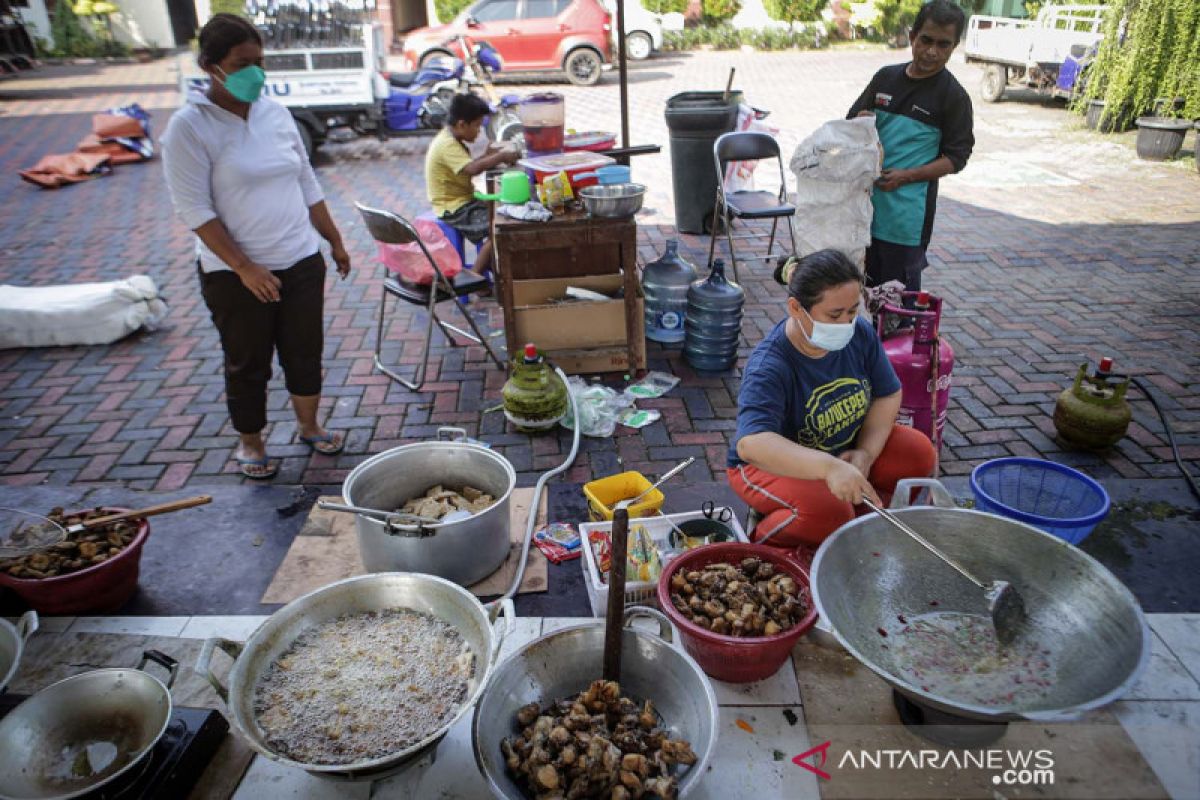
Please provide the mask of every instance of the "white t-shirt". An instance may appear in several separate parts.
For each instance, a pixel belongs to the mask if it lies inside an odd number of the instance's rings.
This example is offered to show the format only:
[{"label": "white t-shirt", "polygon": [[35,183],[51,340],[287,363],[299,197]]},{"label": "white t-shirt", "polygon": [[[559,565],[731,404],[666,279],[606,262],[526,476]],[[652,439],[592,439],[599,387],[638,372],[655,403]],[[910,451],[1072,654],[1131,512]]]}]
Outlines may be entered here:
[{"label": "white t-shirt", "polygon": [[[165,177],[174,208],[188,228],[194,230],[216,217],[223,223],[233,240],[252,261],[271,270],[284,270],[319,250],[319,236],[309,220],[309,207],[324,199],[289,110],[265,96],[252,104],[246,120],[214,104],[202,92],[189,93],[186,104],[172,116],[161,141]],[[197,250],[203,272],[232,269],[197,237]]]}]

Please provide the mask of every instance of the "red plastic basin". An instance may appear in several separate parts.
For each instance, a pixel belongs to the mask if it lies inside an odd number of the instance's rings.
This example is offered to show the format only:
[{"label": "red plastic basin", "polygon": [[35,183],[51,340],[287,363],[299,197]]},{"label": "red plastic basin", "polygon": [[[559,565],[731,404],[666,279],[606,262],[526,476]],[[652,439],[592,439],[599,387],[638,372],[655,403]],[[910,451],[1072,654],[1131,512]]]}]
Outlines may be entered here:
[{"label": "red plastic basin", "polygon": [[[763,545],[730,542],[703,546],[687,552],[670,562],[660,575],[657,590],[659,606],[679,630],[684,648],[711,678],[734,683],[743,683],[765,679],[773,675],[788,658],[797,640],[813,627],[818,616],[811,597],[808,571],[797,561],[790,551]],[[796,626],[773,636],[755,637],[739,637],[717,634],[694,624],[675,609],[670,598],[670,579],[677,571],[701,570],[711,563],[724,562],[735,564],[748,557],[754,557],[774,564],[777,570],[790,575],[801,588],[801,596],[810,609]]]},{"label": "red plastic basin", "polygon": [[[115,612],[128,601],[137,588],[141,553],[150,530],[148,520],[142,518],[133,541],[115,556],[99,564],[65,575],[42,579],[22,579],[0,572],[0,585],[10,588],[41,615],[68,615]],[[122,508],[103,508],[106,512],[117,513],[129,510]],[[78,510],[64,515],[68,517],[84,513]]]}]

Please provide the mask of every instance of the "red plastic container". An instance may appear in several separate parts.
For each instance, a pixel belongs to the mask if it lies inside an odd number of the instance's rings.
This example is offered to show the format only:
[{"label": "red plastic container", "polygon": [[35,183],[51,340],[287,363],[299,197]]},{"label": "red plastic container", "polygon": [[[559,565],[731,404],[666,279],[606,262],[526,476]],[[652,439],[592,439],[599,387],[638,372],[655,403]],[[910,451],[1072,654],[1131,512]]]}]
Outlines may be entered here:
[{"label": "red plastic container", "polygon": [[[669,563],[660,575],[657,590],[659,606],[679,630],[684,648],[710,677],[733,683],[743,683],[766,679],[775,673],[789,657],[797,640],[813,627],[818,616],[811,597],[808,571],[797,561],[790,551],[763,545],[730,542],[707,545],[688,551]],[[810,610],[797,625],[777,635],[751,638],[717,634],[696,625],[681,615],[674,607],[670,599],[670,579],[677,571],[702,570],[706,565],[719,562],[737,563],[749,556],[774,564],[776,569],[791,576],[801,588],[801,595]]]},{"label": "red plastic container", "polygon": [[[41,615],[57,615],[97,614],[115,612],[129,600],[137,588],[141,553],[150,530],[148,519],[141,519],[135,539],[115,556],[97,565],[65,575],[42,579],[22,579],[0,572],[0,585],[10,588]],[[103,508],[108,513],[119,513],[131,509],[119,508]],[[83,512],[75,511],[67,513],[68,517]]]},{"label": "red plastic container", "polygon": [[548,177],[565,171],[571,181],[573,190],[599,184],[596,176],[577,180],[577,176],[594,172],[597,168],[614,164],[616,160],[602,154],[585,151],[525,158],[518,161],[517,166],[524,168],[533,179],[535,184],[539,184]]},{"label": "red plastic container", "polygon": [[563,152],[589,151],[594,152],[602,152],[613,149],[616,143],[616,134],[594,131],[580,133],[568,134],[563,139]]}]

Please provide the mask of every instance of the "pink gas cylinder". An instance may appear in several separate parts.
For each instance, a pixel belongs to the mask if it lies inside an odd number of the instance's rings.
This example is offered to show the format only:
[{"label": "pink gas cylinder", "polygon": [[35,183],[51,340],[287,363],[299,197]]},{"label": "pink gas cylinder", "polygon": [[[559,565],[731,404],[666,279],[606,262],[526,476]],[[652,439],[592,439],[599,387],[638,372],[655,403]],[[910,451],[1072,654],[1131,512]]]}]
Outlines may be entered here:
[{"label": "pink gas cylinder", "polygon": [[[887,304],[877,314],[876,321],[886,354],[901,382],[901,406],[897,422],[911,426],[927,434],[940,451],[941,441],[948,403],[954,359],[953,348],[938,336],[942,305],[942,299],[923,292],[903,292],[903,297],[913,299],[913,308],[909,309]],[[883,338],[885,316],[891,314],[912,319],[914,325]],[[936,394],[936,431],[933,424],[935,390]]]}]

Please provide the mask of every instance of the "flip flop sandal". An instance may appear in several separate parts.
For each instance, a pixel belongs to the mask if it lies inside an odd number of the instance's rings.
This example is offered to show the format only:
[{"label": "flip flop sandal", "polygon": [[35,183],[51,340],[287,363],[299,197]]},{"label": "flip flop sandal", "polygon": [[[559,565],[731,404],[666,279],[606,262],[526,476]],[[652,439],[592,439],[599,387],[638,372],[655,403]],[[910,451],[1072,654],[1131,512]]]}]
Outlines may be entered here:
[{"label": "flip flop sandal", "polygon": [[324,435],[312,437],[299,436],[299,441],[309,446],[314,453],[325,455],[336,455],[344,450],[345,442],[344,438],[340,441],[336,443],[336,447],[331,449],[322,449],[316,445],[328,443],[331,444],[335,443],[335,435],[328,433]]},{"label": "flip flop sandal", "polygon": [[[258,459],[235,458],[240,468],[241,472],[245,477],[255,480],[266,480],[275,477],[278,472],[278,463],[272,463],[269,457],[265,456]],[[250,471],[249,467],[268,467],[267,471],[258,473]]]}]

